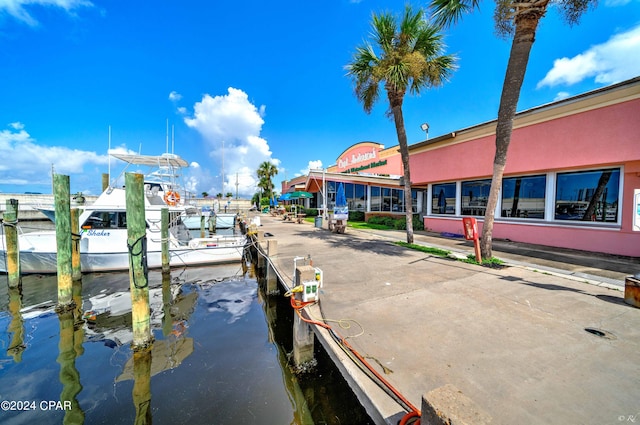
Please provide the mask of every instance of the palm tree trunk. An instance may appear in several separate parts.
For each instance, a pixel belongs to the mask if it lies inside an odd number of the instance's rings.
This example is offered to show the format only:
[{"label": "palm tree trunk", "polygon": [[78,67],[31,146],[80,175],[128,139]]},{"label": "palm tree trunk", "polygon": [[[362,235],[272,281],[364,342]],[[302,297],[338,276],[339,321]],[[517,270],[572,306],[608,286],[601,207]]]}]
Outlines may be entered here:
[{"label": "palm tree trunk", "polygon": [[492,257],[492,235],[496,208],[501,187],[512,131],[513,124],[520,93],[536,31],[539,20],[542,16],[539,12],[527,15],[523,14],[516,19],[516,26],[506,72],[499,108],[496,132],[496,150],[494,160],[492,181],[485,214],[481,240],[481,257],[488,259]]},{"label": "palm tree trunk", "polygon": [[391,109],[394,119],[398,139],[403,167],[405,209],[406,225],[407,243],[412,244],[414,240],[411,190],[410,172],[409,163],[409,156],[406,132],[404,122],[402,107],[404,93],[399,93],[387,88],[387,91]]}]

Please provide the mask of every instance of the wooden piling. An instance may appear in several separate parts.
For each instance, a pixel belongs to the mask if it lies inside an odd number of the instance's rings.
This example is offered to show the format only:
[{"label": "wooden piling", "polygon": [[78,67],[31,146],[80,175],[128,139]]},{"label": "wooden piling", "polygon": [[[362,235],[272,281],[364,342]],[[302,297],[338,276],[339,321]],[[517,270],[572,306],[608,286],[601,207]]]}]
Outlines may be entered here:
[{"label": "wooden piling", "polygon": [[168,273],[170,270],[169,241],[169,234],[168,230],[169,218],[169,212],[168,208],[161,208],[161,253],[162,269],[162,273]]},{"label": "wooden piling", "polygon": [[270,260],[267,265],[266,278],[266,292],[269,294],[275,294],[278,290],[278,277],[275,268],[272,264],[277,259],[278,251],[277,239],[267,239],[267,254]]},{"label": "wooden piling", "polygon": [[19,203],[17,199],[8,199],[6,202],[6,208],[3,219],[3,224],[5,236],[6,252],[6,261],[8,281],[9,288],[19,288],[21,280],[17,226],[18,220],[18,211]]},{"label": "wooden piling", "polygon": [[24,341],[25,330],[24,327],[24,320],[21,313],[22,305],[22,293],[21,288],[8,288],[9,301],[8,310],[11,317],[11,321],[7,328],[7,333],[12,335],[6,354],[12,356],[15,363],[21,362],[22,358],[22,354],[26,348]]},{"label": "wooden piling", "polygon": [[150,383],[151,375],[152,353],[151,346],[145,349],[133,352],[133,367],[134,383],[132,393],[132,398],[136,413],[134,425],[146,425],[152,423],[151,396],[151,388]]},{"label": "wooden piling", "polygon": [[102,190],[103,192],[108,188],[109,184],[109,179],[110,177],[108,173],[103,173],[102,176]]},{"label": "wooden piling", "polygon": [[129,269],[132,306],[132,317],[133,339],[132,346],[134,350],[146,349],[152,341],[152,337],[150,329],[150,316],[147,261],[145,208],[144,199],[143,174],[125,173],[126,199],[126,211],[128,244],[130,265]]},{"label": "wooden piling", "polygon": [[205,216],[203,215],[201,215],[200,220],[200,237],[203,238],[205,237]]},{"label": "wooden piling", "polygon": [[72,247],[70,211],[70,195],[69,176],[57,174],[54,174],[54,196],[56,224],[55,222],[57,249],[57,271],[58,293],[58,303],[57,310],[61,311],[67,309],[73,308],[72,289],[72,273],[71,255]]},{"label": "wooden piling", "polygon": [[62,423],[69,424],[80,424],[84,423],[85,415],[78,401],[77,396],[82,391],[82,386],[80,380],[80,375],[76,367],[75,361],[79,353],[76,352],[77,341],[74,340],[78,335],[75,329],[75,324],[76,318],[73,310],[66,310],[58,313],[60,325],[59,354],[57,360],[60,366],[59,378],[62,388],[59,399],[63,404],[65,413]]},{"label": "wooden piling", "polygon": [[72,281],[79,281],[82,277],[81,267],[80,246],[80,242],[81,236],[79,232],[79,216],[80,210],[77,208],[73,208],[71,211],[70,220],[72,244],[71,258],[72,274]]},{"label": "wooden piling", "polygon": [[166,337],[170,335],[173,329],[173,319],[171,313],[172,300],[171,287],[171,277],[170,273],[166,272],[162,272],[162,291],[163,307],[162,328],[163,336]]}]

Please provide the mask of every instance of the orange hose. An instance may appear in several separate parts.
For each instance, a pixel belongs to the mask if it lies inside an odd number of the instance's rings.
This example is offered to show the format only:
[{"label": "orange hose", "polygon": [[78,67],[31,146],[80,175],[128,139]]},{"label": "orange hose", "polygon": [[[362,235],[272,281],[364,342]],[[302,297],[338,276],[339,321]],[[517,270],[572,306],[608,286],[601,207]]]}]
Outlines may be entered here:
[{"label": "orange hose", "polygon": [[406,425],[410,419],[415,417],[419,418],[417,420],[412,423],[415,425],[420,425],[420,419],[421,413],[417,411],[414,410],[414,411],[407,413],[402,419],[399,424],[400,425]]},{"label": "orange hose", "polygon": [[[422,416],[421,415],[420,411],[409,401],[401,394],[382,376],[346,341],[346,339],[333,330],[331,326],[323,322],[307,319],[303,317],[300,310],[315,302],[303,302],[292,297],[291,295],[290,300],[291,305],[299,316],[304,322],[317,325],[333,332],[340,340],[341,344],[347,348],[357,357],[359,361],[367,367],[371,373],[372,373],[403,402],[412,410],[405,415],[399,425],[405,425],[410,418]],[[421,420],[419,420],[414,425],[419,425]]]}]

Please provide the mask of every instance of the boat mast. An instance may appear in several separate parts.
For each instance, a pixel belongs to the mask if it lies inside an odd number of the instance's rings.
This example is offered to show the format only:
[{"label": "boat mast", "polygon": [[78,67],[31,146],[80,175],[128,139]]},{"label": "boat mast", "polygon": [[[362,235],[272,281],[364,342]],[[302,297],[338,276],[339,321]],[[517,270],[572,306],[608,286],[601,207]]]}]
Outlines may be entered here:
[{"label": "boat mast", "polygon": [[224,139],[222,142],[222,185],[221,192],[224,198],[225,195],[224,192],[224,179],[225,181],[224,174]]},{"label": "boat mast", "polygon": [[110,166],[111,162],[110,160],[111,156],[110,151],[111,147],[111,127],[109,124],[108,129],[108,168],[109,184],[110,187],[111,181]]}]

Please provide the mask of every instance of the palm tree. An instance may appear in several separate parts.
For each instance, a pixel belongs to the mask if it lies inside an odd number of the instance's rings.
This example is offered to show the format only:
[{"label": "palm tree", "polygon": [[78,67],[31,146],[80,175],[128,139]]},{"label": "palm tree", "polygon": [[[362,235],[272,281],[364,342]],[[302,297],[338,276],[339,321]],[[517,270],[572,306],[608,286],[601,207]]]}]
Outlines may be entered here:
[{"label": "palm tree", "polygon": [[402,108],[404,97],[407,91],[418,96],[421,89],[441,86],[455,68],[455,57],[451,55],[443,55],[444,45],[440,27],[427,21],[423,9],[414,10],[407,5],[399,25],[391,13],[374,14],[372,18],[372,31],[371,38],[377,49],[370,42],[357,48],[352,61],[346,68],[355,85],[355,94],[363,106],[366,113],[370,113],[379,96],[380,86],[383,82],[389,104],[388,115],[394,119],[402,159],[404,178],[404,194],[406,218],[407,243],[413,243],[412,201],[408,146]]},{"label": "palm tree", "polygon": [[[502,37],[512,37],[512,44],[503,85],[497,120],[494,163],[492,182],[486,208],[481,239],[481,254],[483,258],[492,258],[492,234],[497,203],[503,177],[516,109],[530,54],[539,21],[546,13],[550,0],[497,0],[494,16],[496,31]],[[463,14],[479,7],[479,0],[432,0],[431,7],[435,21],[444,26],[455,24]],[[579,18],[595,0],[560,0],[555,3],[560,7],[562,15],[569,24],[577,23]]]},{"label": "palm tree", "polygon": [[256,173],[260,180],[257,186],[263,189],[264,196],[271,197],[274,187],[271,178],[278,174],[278,170],[275,165],[268,161],[263,161],[260,165]]}]

